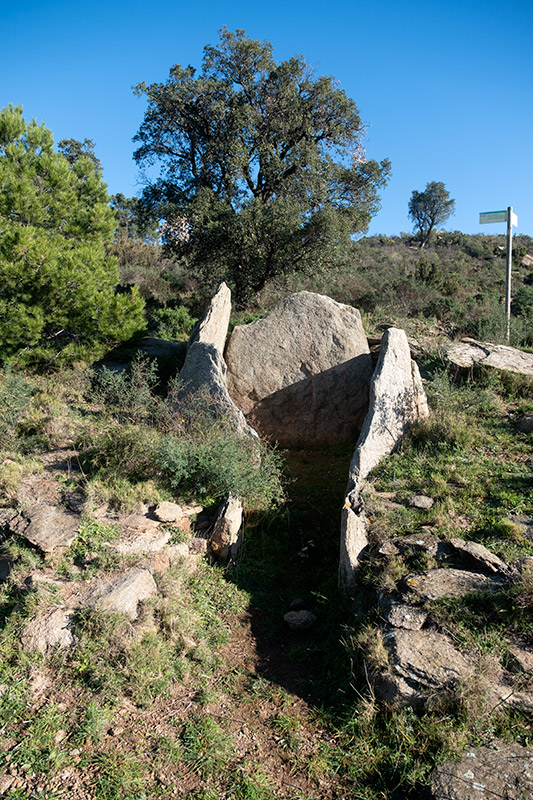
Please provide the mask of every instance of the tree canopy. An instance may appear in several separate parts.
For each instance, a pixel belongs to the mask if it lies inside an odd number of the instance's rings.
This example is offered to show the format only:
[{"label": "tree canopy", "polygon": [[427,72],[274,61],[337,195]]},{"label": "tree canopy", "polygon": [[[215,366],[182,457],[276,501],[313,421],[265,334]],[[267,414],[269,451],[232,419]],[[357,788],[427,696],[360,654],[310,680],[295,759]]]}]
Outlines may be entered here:
[{"label": "tree canopy", "polygon": [[61,351],[64,358],[79,351],[79,347],[125,340],[143,326],[143,302],[136,291],[117,294],[118,272],[116,260],[107,255],[106,246],[114,240],[115,220],[97,162],[90,154],[78,153],[72,160],[54,150],[52,134],[45,126],[23,120],[21,107],[9,106],[0,113],[0,359],[24,351],[26,359]]},{"label": "tree canopy", "polygon": [[421,240],[421,247],[425,246],[435,225],[442,225],[455,210],[455,201],[449,198],[449,193],[446,189],[444,183],[432,181],[426,184],[425,190],[421,192],[413,190],[408,206],[409,216],[418,230]]},{"label": "tree canopy", "polygon": [[387,181],[390,163],[366,160],[362,146],[364,133],[357,107],[330,76],[317,77],[301,55],[276,64],[270,44],[249,39],[241,29],[233,33],[222,28],[219,47],[205,46],[202,69],[198,75],[193,67],[172,66],[167,83],[139,84],[135,90],[148,98],[148,108],[135,140],[139,145],[134,157],[142,167],[159,166],[159,175],[144,189],[143,200],[163,222],[162,231],[166,249],[186,261],[190,269],[209,287],[223,278],[229,282],[241,303],[263,287],[268,280],[288,272],[315,269],[321,262],[330,266],[344,258],[354,233],[365,231],[378,206],[378,189]]}]

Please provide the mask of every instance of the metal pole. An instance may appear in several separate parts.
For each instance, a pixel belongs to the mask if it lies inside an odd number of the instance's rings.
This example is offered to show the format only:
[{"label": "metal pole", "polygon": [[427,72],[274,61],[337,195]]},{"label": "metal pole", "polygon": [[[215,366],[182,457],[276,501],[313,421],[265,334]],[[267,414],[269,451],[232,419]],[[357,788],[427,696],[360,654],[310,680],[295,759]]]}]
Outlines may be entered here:
[{"label": "metal pole", "polygon": [[506,276],[506,297],[505,301],[506,311],[506,341],[509,342],[510,338],[510,323],[511,301],[511,277],[512,255],[512,207],[507,207],[507,253]]}]

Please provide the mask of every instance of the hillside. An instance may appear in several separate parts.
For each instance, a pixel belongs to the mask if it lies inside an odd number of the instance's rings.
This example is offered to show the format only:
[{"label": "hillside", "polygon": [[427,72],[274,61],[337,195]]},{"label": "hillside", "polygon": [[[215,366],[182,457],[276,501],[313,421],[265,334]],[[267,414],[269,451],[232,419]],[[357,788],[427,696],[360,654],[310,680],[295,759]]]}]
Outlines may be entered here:
[{"label": "hillside", "polygon": [[[372,344],[390,324],[406,328],[432,413],[413,426],[396,450],[371,473],[363,494],[372,545],[360,565],[356,591],[340,596],[337,585],[340,516],[354,442],[315,449],[299,447],[280,451],[239,436],[224,415],[213,418],[209,397],[200,392],[192,403],[181,402],[177,384],[141,353],[123,371],[81,366],[40,374],[4,369],[0,376],[0,521],[3,533],[0,560],[0,794],[11,800],[101,800],[188,797],[198,800],[341,800],[418,800],[435,766],[470,749],[496,741],[529,746],[531,708],[495,700],[494,689],[503,678],[513,695],[531,697],[531,668],[519,660],[532,651],[532,572],[522,560],[533,556],[531,428],[533,377],[487,368],[461,374],[445,361],[444,346],[456,335],[501,340],[504,261],[501,237],[477,237],[442,233],[423,251],[409,238],[374,237],[353,243],[353,258],[343,272],[268,284],[257,305],[234,317],[234,323],[261,315],[281,296],[304,287],[360,308]],[[449,637],[457,654],[473,670],[448,687],[435,689],[419,703],[387,701],[380,686],[394,666],[383,644],[391,604],[400,600],[424,612],[424,633]],[[464,550],[486,547],[499,567],[489,589],[417,601],[407,581],[463,569]],[[229,491],[240,495],[245,512],[241,547],[229,564],[205,555],[216,515]],[[515,242],[513,342],[532,347],[530,266],[521,262],[533,249],[533,239],[518,236]],[[283,619],[289,610],[312,612],[312,624],[295,631]],[[166,304],[184,326],[191,320],[181,305]],[[182,288],[181,302],[198,303],[196,289]]]}]

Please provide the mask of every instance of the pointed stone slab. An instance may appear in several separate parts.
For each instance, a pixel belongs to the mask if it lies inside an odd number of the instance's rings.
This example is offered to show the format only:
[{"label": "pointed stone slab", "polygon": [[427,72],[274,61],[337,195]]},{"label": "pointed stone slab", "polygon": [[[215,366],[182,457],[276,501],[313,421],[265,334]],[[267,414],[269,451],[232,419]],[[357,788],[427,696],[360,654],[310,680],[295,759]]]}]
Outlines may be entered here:
[{"label": "pointed stone slab", "polygon": [[341,535],[339,569],[339,585],[342,591],[348,592],[355,584],[355,574],[361,552],[368,543],[364,505],[361,496],[361,488],[366,477],[385,455],[390,454],[412,422],[429,414],[428,406],[417,365],[411,358],[408,340],[404,330],[390,328],[384,333],[380,355],[371,385],[369,410],[356,445],[349,472],[349,478],[341,520]]}]

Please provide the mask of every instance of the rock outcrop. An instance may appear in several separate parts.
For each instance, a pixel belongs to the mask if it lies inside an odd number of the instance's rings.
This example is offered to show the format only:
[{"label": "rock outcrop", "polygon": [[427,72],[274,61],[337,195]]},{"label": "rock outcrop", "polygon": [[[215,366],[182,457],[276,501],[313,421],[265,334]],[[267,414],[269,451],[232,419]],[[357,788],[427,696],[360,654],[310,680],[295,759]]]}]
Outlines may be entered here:
[{"label": "rock outcrop", "polygon": [[52,505],[41,503],[37,503],[27,506],[8,524],[11,531],[21,536],[45,553],[51,553],[58,549],[69,547],[75,539],[80,523],[79,516]]},{"label": "rock outcrop", "polygon": [[505,345],[482,342],[469,338],[465,338],[452,344],[447,351],[447,358],[455,366],[464,369],[469,369],[476,366],[485,366],[533,376],[533,354],[524,352]]},{"label": "rock outcrop", "polygon": [[484,798],[492,798],[500,800],[523,800],[533,797],[533,748],[494,740],[490,745],[467,750],[459,761],[442,763],[434,771],[430,780],[430,786],[423,792],[421,800],[477,800]]},{"label": "rock outcrop", "polygon": [[391,327],[383,335],[380,357],[371,384],[369,409],[360,435],[357,441],[349,472],[349,477],[344,506],[342,512],[339,572],[339,584],[342,590],[349,591],[355,581],[355,572],[361,551],[368,545],[365,514],[361,491],[365,478],[384,456],[390,454],[412,422],[428,415],[428,406],[417,365],[411,358],[409,346],[405,332]]},{"label": "rock outcrop", "polygon": [[254,428],[267,438],[284,446],[319,447],[355,440],[367,411],[369,386],[372,373],[372,362],[359,311],[350,306],[340,304],[325,296],[308,292],[299,292],[284,299],[264,318],[250,324],[236,327],[229,340],[226,351],[229,393]]}]

